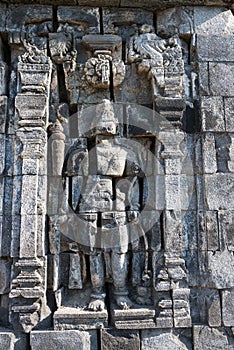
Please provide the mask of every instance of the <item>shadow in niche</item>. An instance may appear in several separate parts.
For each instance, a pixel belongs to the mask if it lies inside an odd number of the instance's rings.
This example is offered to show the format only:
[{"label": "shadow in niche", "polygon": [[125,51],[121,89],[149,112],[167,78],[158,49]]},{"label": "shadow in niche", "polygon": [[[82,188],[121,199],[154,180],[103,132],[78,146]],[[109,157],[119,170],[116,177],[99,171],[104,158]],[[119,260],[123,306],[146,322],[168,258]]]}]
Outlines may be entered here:
[{"label": "shadow in niche", "polygon": [[[9,326],[9,322],[8,320],[9,316],[8,309],[9,308],[1,306],[0,309],[0,327],[4,327]],[[0,301],[2,304],[2,299],[0,296]]]},{"label": "shadow in niche", "polygon": [[186,132],[187,133],[192,134],[201,132],[201,119],[199,111],[198,101],[194,101],[194,108],[189,107],[191,106],[186,106],[186,110],[182,120],[182,130]]}]

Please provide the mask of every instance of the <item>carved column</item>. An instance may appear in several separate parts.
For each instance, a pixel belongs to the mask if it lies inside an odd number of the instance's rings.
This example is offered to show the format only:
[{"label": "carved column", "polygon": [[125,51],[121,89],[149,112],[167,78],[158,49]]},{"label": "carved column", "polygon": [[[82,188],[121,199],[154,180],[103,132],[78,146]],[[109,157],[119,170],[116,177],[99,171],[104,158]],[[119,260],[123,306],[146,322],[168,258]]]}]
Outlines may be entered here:
[{"label": "carved column", "polygon": [[19,75],[18,80],[19,91],[15,100],[15,106],[19,117],[18,128],[16,131],[16,135],[22,144],[22,153],[19,155],[22,159],[21,196],[21,216],[20,233],[19,256],[14,262],[13,271],[13,276],[10,295],[11,301],[11,320],[15,328],[18,323],[24,332],[29,332],[43,317],[41,310],[45,304],[46,282],[46,261],[44,249],[45,221],[46,208],[47,158],[47,151],[46,147],[47,135],[46,130],[48,118],[48,111],[49,91],[51,71],[51,60],[42,54],[36,48],[29,46],[26,53],[21,57],[18,66],[18,71]]},{"label": "carved column", "polygon": [[[175,327],[191,327],[191,322],[189,304],[189,290],[187,287],[187,276],[184,259],[182,258],[183,246],[182,239],[181,196],[182,189],[180,185],[181,167],[181,163],[183,155],[179,147],[185,136],[184,133],[176,129],[169,129],[159,132],[158,138],[162,142],[164,149],[160,156],[164,159],[165,171],[165,208],[163,224],[164,238],[164,249],[163,266],[156,278],[155,285],[156,290],[160,293],[168,292],[168,299],[166,296],[158,305],[161,310],[158,317],[157,324],[163,327],[174,326]],[[173,317],[173,325],[172,324]]]}]

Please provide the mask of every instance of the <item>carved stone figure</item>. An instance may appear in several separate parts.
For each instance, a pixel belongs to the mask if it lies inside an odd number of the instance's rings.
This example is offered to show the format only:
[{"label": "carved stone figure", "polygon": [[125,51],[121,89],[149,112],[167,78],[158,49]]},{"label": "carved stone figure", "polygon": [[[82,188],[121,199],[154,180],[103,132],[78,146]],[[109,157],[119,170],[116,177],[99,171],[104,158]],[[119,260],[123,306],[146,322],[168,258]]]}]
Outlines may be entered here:
[{"label": "carved stone figure", "polygon": [[[96,162],[96,168],[91,170],[92,164],[89,163],[89,175],[84,178],[81,188],[79,191],[80,195],[77,199],[77,203],[74,206],[75,212],[84,220],[89,221],[94,223],[94,231],[86,240],[91,245],[87,247],[80,247],[81,251],[89,256],[90,272],[92,291],[88,308],[93,311],[102,311],[105,307],[105,283],[107,276],[105,272],[105,260],[107,256],[110,263],[109,277],[113,282],[115,302],[121,309],[129,309],[133,304],[128,295],[127,283],[128,267],[128,260],[127,253],[129,248],[130,236],[128,224],[137,217],[139,210],[139,189],[138,176],[141,175],[138,165],[126,174],[127,157],[129,157],[127,147],[124,149],[123,145],[118,141],[118,121],[115,117],[113,109],[109,100],[104,100],[101,104],[96,107],[96,117],[91,125],[92,137],[95,137],[95,151],[91,151],[90,162]],[[71,196],[76,196],[75,179],[82,174],[87,167],[86,163],[87,155],[82,148],[78,147],[77,151],[72,151],[67,161],[67,168],[66,173],[71,178],[73,183]],[[136,163],[137,155],[135,155],[135,159],[127,160]],[[101,229],[98,225],[98,221],[101,222]],[[116,199],[113,197],[116,192]],[[77,159],[82,159],[81,163]]]},{"label": "carved stone figure", "polygon": [[138,72],[148,73],[148,77],[152,79],[152,84],[154,96],[179,97],[183,94],[183,79],[184,70],[181,47],[179,38],[175,36],[169,39],[163,39],[156,35],[152,26],[145,24],[140,28],[140,32],[131,37],[129,47],[128,58],[130,62],[138,62]]}]

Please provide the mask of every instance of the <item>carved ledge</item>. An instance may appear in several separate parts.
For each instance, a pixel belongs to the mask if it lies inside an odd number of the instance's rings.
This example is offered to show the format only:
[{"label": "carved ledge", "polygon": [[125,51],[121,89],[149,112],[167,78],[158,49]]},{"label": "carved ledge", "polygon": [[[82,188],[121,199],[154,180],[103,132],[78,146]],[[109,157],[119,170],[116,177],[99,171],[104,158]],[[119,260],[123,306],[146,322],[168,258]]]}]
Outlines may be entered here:
[{"label": "carved ledge", "polygon": [[98,329],[106,327],[108,324],[108,315],[107,310],[99,311],[96,312],[88,311],[76,308],[62,307],[54,313],[54,329],[59,331],[72,329],[83,330]]},{"label": "carved ledge", "polygon": [[120,36],[108,34],[102,35],[97,35],[99,34],[94,35],[90,34],[91,35],[86,35],[82,38],[84,43],[88,48],[88,49],[92,51],[101,50],[106,49],[104,50],[109,50],[112,52],[115,50],[119,49],[122,45],[122,39]]}]

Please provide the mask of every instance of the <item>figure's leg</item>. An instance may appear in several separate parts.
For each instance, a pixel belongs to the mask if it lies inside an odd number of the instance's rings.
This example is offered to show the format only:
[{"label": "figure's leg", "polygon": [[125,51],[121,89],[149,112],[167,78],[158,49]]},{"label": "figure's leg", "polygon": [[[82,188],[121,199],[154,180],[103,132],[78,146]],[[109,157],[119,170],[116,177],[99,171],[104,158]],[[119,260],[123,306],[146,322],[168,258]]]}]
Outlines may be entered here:
[{"label": "figure's leg", "polygon": [[114,286],[115,302],[116,300],[117,305],[123,309],[129,309],[133,304],[129,298],[128,296],[128,292],[126,286],[127,277],[128,273],[128,261],[127,254],[125,253],[117,253],[113,251],[111,256],[112,270],[112,274]]},{"label": "figure's leg", "polygon": [[91,299],[88,308],[93,311],[102,311],[105,307],[105,303],[104,301],[105,297],[104,286],[105,282],[104,271],[104,264],[103,253],[97,253],[99,254],[90,255],[90,270],[92,289]]}]

